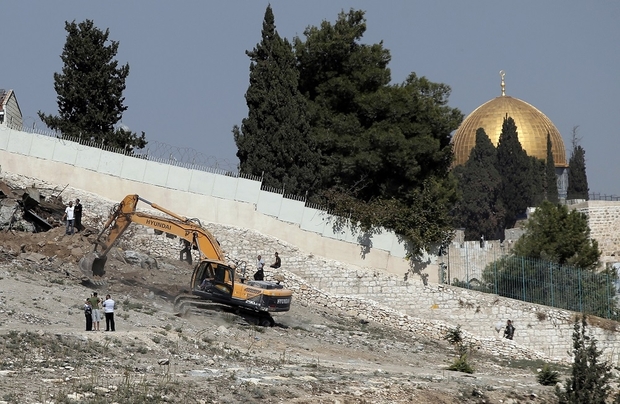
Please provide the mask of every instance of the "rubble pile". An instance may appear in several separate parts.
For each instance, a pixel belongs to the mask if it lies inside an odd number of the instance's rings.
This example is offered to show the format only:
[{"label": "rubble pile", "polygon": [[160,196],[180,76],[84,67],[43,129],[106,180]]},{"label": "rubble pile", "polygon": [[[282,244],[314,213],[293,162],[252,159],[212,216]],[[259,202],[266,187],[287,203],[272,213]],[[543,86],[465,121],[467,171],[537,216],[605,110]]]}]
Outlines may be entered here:
[{"label": "rubble pile", "polygon": [[64,225],[61,219],[64,213],[65,206],[62,200],[61,191],[55,194],[55,190],[48,196],[42,195],[39,189],[32,187],[28,187],[24,189],[14,189],[5,182],[0,181],[0,230],[16,230],[30,232],[42,232]]}]

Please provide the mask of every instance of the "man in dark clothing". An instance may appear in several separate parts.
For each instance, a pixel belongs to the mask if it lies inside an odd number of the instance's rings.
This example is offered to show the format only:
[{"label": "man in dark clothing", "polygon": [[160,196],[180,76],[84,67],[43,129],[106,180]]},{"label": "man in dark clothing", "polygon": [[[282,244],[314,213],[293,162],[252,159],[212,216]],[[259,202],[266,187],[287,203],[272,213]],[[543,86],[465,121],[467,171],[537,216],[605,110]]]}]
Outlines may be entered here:
[{"label": "man in dark clothing", "polygon": [[272,268],[279,268],[281,265],[281,260],[278,254],[278,252],[275,252],[275,262],[271,265],[269,266]]},{"label": "man in dark clothing", "polygon": [[80,203],[80,199],[76,199],[75,205],[74,208],[74,222],[75,226],[74,226],[77,232],[81,231],[83,228],[81,224],[82,214],[82,204]]},{"label": "man in dark clothing", "polygon": [[512,324],[511,320],[508,320],[507,323],[504,333],[504,337],[511,340],[513,339],[515,328]]}]

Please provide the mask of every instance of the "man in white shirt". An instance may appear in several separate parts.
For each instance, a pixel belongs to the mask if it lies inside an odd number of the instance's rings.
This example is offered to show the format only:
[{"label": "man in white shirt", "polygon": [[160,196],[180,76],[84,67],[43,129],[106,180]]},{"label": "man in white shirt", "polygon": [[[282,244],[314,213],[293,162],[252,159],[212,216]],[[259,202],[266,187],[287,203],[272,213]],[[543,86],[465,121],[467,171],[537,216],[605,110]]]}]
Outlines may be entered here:
[{"label": "man in white shirt", "polygon": [[69,235],[73,235],[74,231],[74,209],[73,202],[69,200],[69,205],[66,207],[65,212],[62,218],[62,220],[66,220],[66,234]]},{"label": "man in white shirt", "polygon": [[105,331],[115,331],[114,312],[115,306],[115,302],[108,293],[108,295],[106,295],[106,299],[103,303],[104,312],[106,321],[106,327]]},{"label": "man in white shirt", "polygon": [[261,255],[258,255],[256,264],[257,270],[255,274],[254,275],[254,280],[263,280],[264,278],[264,273],[263,269],[265,264],[264,259],[262,259]]}]

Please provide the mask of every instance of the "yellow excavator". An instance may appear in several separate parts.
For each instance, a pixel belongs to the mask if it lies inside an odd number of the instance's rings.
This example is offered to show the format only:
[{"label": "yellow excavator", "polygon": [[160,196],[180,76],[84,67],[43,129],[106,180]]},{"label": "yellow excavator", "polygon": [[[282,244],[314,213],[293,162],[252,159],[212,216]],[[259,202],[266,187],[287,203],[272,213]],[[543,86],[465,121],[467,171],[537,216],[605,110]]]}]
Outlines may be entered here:
[{"label": "yellow excavator", "polygon": [[[208,231],[202,227],[198,219],[188,219],[136,195],[127,195],[122,201],[114,206],[106,223],[94,242],[93,251],[82,258],[79,263],[79,267],[92,280],[105,276],[105,264],[108,253],[131,223],[135,223],[177,236],[185,241],[187,248],[198,250],[200,257],[199,263],[195,266],[191,279],[189,292],[175,297],[175,308],[186,311],[189,307],[212,308],[214,302],[228,307],[248,320],[262,326],[273,326],[275,323],[270,313],[289,311],[293,293],[278,283],[263,281],[249,280],[237,273],[235,267],[225,262],[225,256],[216,238]],[[140,201],[165,214],[165,217],[135,211]]]}]

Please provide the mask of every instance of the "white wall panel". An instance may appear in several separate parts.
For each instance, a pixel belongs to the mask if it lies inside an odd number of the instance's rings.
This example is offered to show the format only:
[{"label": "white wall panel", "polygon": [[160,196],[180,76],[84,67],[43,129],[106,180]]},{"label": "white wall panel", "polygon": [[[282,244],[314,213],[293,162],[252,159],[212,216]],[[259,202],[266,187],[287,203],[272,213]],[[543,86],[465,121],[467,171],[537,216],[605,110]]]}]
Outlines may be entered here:
[{"label": "white wall panel", "polygon": [[86,169],[96,171],[98,170],[99,164],[103,150],[91,147],[85,146],[79,146],[77,150],[78,152],[75,161],[75,166]]},{"label": "white wall panel", "polygon": [[215,178],[215,174],[209,172],[194,170],[192,170],[189,185],[188,191],[190,192],[210,196],[213,190]]},{"label": "white wall panel", "polygon": [[256,210],[261,213],[274,217],[278,217],[279,215],[283,199],[281,194],[274,193],[266,191],[260,191],[258,201],[256,206]]},{"label": "white wall panel", "polygon": [[221,175],[216,175],[212,195],[218,197],[231,200],[235,200],[234,199],[237,189],[238,182],[238,178],[229,176]]},{"label": "white wall panel", "polygon": [[147,166],[148,160],[127,156],[125,156],[122,166],[120,177],[139,182],[143,182]]},{"label": "white wall panel", "polygon": [[281,208],[277,219],[288,222],[299,224],[301,223],[304,210],[305,206],[305,202],[293,200],[292,199],[282,198]]},{"label": "white wall panel", "polygon": [[30,155],[34,157],[50,160],[53,160],[54,150],[57,143],[57,139],[46,136],[38,135],[34,135],[33,141],[30,152]]},{"label": "white wall panel", "polygon": [[3,150],[7,150],[7,148],[9,140],[12,130],[3,125],[0,125],[0,149]]},{"label": "white wall panel", "polygon": [[305,207],[302,213],[302,219],[300,225],[300,229],[304,230],[322,234],[324,230],[326,224],[325,220],[326,212],[319,210],[313,208]]},{"label": "white wall panel", "polygon": [[393,233],[389,232],[383,229],[382,233],[378,234],[372,234],[370,239],[372,243],[372,247],[388,251],[391,250],[395,236]]},{"label": "white wall panel", "polygon": [[144,178],[145,183],[163,186],[167,183],[167,179],[170,165],[152,161],[148,161],[146,167]]},{"label": "white wall panel", "polygon": [[60,139],[57,139],[54,149],[53,158],[54,161],[60,162],[72,165],[75,165],[80,148],[84,148],[86,146],[81,146],[76,143]]},{"label": "white wall panel", "polygon": [[11,131],[11,133],[6,150],[10,152],[25,155],[29,155],[32,142],[33,134],[15,131]]},{"label": "white wall panel", "polygon": [[190,169],[182,167],[174,166],[170,166],[167,179],[166,186],[169,188],[175,189],[183,191],[188,191],[191,178]]},{"label": "white wall panel", "polygon": [[98,168],[98,171],[102,173],[119,177],[121,176],[123,162],[126,157],[122,154],[110,152],[102,150]]},{"label": "white wall panel", "polygon": [[259,194],[261,190],[261,182],[243,178],[238,178],[238,184],[235,197],[235,200],[242,202],[246,202],[256,204],[259,198]]}]

